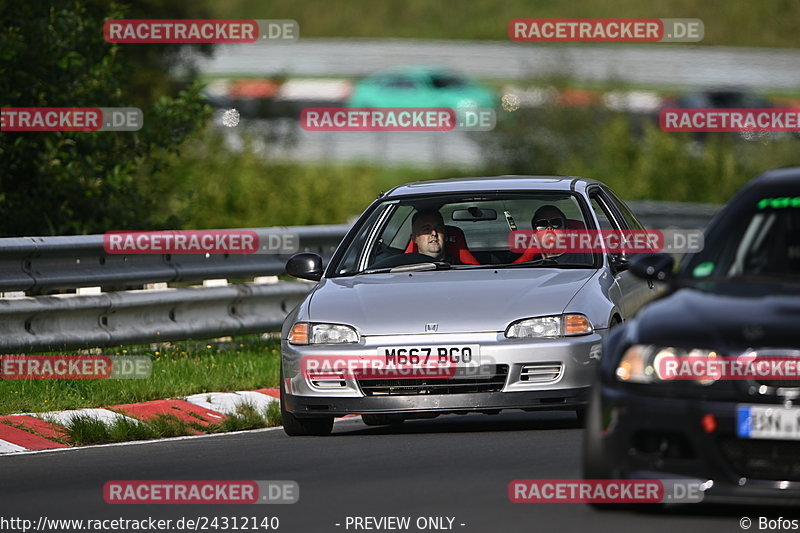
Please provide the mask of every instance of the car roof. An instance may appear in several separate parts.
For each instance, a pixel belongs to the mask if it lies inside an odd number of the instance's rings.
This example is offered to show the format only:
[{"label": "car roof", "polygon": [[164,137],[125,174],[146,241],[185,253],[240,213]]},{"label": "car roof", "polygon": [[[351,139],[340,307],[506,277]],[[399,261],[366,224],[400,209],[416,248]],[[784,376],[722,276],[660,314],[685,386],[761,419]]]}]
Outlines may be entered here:
[{"label": "car roof", "polygon": [[800,166],[796,167],[788,167],[772,169],[765,172],[750,181],[747,185],[748,189],[750,187],[762,185],[772,185],[795,184],[800,183]]},{"label": "car roof", "polygon": [[380,198],[390,198],[413,195],[470,192],[486,192],[532,190],[543,191],[567,191],[574,190],[581,183],[584,188],[592,184],[601,184],[601,182],[590,179],[571,176],[516,175],[505,175],[490,177],[464,177],[412,182],[398,186],[383,194]]},{"label": "car roof", "polygon": [[394,74],[398,74],[418,76],[424,75],[439,74],[456,75],[463,77],[461,73],[452,68],[440,66],[433,66],[420,65],[416,66],[401,66],[388,68],[376,72],[368,77],[372,78],[373,77]]}]

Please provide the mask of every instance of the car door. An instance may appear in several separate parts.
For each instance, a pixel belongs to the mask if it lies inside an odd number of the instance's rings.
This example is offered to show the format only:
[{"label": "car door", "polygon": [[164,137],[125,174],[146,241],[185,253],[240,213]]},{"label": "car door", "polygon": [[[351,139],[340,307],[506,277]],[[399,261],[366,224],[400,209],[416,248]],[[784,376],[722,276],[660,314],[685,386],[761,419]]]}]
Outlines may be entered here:
[{"label": "car door", "polygon": [[[640,308],[655,296],[653,283],[634,276],[627,268],[627,258],[625,254],[613,253],[606,253],[606,262],[609,266],[610,274],[614,277],[619,299],[616,303],[622,312],[624,320],[632,317]],[[635,223],[639,227],[629,227],[629,223],[625,220],[620,209],[611,198],[600,186],[589,191],[590,204],[601,230],[619,230],[642,229],[640,224],[633,217],[630,223]]]}]

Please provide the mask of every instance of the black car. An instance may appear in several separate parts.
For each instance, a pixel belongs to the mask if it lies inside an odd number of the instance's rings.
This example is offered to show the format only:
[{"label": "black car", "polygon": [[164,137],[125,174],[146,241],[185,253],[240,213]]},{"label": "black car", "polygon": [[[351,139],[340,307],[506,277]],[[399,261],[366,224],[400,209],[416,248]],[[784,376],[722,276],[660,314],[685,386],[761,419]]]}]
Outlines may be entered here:
[{"label": "black car", "polygon": [[664,375],[658,358],[743,358],[800,358],[800,167],[768,171],[747,184],[713,220],[705,232],[705,249],[686,257],[674,274],[672,257],[661,254],[642,255],[631,261],[631,270],[642,278],[668,283],[669,289],[661,298],[644,307],[634,319],[621,325],[606,338],[588,413],[584,444],[584,478],[683,478],[703,484],[705,501],[800,505],[800,381],[795,378],[774,379],[775,375],[764,378],[676,380]]}]

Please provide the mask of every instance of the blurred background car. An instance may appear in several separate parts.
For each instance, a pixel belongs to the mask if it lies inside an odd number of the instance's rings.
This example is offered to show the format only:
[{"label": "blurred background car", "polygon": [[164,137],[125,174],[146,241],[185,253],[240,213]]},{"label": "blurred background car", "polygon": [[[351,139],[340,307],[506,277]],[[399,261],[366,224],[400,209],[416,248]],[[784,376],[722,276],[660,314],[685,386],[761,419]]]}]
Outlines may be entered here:
[{"label": "blurred background car", "polygon": [[583,469],[585,478],[681,478],[694,480],[706,487],[705,500],[749,503],[800,504],[800,407],[795,406],[800,394],[800,379],[768,377],[730,380],[716,374],[705,379],[675,380],[666,375],[660,359],[690,357],[706,362],[729,356],[743,362],[778,357],[800,362],[800,338],[797,333],[800,314],[800,167],[769,171],[753,180],[717,215],[707,228],[704,249],[686,258],[673,278],[672,257],[660,254],[641,256],[631,261],[631,272],[652,281],[669,281],[670,294],[644,307],[636,318],[611,333],[604,342],[603,355],[590,403],[584,437]]},{"label": "blurred background car", "polygon": [[492,90],[450,69],[438,67],[415,66],[388,69],[378,72],[358,82],[355,86],[348,103],[349,107],[445,107],[449,108],[470,107],[492,108],[496,106],[495,96]]}]

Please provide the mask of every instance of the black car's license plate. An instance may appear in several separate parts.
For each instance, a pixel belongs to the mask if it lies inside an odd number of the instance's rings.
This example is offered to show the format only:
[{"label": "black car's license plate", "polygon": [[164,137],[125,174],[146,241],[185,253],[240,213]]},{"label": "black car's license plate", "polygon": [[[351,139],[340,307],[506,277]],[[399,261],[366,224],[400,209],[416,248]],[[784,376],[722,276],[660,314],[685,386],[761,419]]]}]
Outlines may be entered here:
[{"label": "black car's license plate", "polygon": [[738,405],[737,410],[737,435],[742,438],[786,440],[800,440],[800,408],[788,408],[780,406],[748,405]]}]

